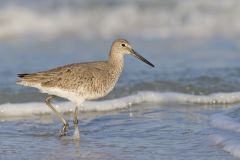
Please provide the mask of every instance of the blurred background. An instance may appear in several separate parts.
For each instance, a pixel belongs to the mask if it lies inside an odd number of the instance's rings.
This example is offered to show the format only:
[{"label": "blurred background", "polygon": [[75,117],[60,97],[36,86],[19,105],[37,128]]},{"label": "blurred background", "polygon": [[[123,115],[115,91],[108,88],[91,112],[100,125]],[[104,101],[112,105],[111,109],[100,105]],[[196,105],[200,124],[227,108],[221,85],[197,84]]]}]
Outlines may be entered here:
[{"label": "blurred background", "polygon": [[44,0],[40,1],[24,0],[1,0],[0,4],[1,8],[0,17],[0,38],[3,40],[21,38],[41,38],[43,39],[58,38],[65,36],[74,36],[83,39],[105,39],[119,36],[149,39],[174,38],[179,37],[202,38],[207,38],[215,36],[234,37],[239,37],[240,31],[240,25],[238,19],[240,12],[239,0],[214,0],[210,1],[206,0],[153,0],[146,1],[142,0],[134,0],[130,1],[124,0],[104,0],[100,1],[96,0]]},{"label": "blurred background", "polygon": [[29,92],[37,95],[27,100],[37,100],[38,94],[36,90],[15,86],[16,73],[34,72],[44,70],[64,64],[106,59],[111,45],[112,41],[119,37],[128,39],[138,52],[154,63],[157,68],[151,69],[145,65],[130,58],[126,58],[126,66],[123,73],[125,78],[121,78],[117,88],[122,91],[114,92],[109,96],[125,95],[140,90],[152,90],[186,92],[193,94],[205,94],[220,91],[235,91],[240,89],[239,85],[240,65],[238,60],[240,56],[240,23],[239,19],[240,11],[240,1],[236,0],[150,0],[134,0],[130,1],[124,0],[43,0],[39,1],[25,0],[0,0],[0,95],[0,103],[25,100],[26,97],[20,98],[15,94]]}]

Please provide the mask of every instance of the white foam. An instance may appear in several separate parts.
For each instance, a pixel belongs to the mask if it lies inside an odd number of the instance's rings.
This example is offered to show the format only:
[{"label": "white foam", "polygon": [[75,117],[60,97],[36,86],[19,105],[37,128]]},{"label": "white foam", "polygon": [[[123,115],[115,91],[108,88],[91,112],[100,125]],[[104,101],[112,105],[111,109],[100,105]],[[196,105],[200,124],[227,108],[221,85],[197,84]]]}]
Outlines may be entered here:
[{"label": "white foam", "polygon": [[[153,37],[160,38],[176,36],[204,37],[218,34],[231,35],[240,34],[240,29],[238,20],[240,13],[240,6],[238,0],[215,0],[207,0],[195,1],[183,0],[179,1],[175,0],[168,4],[172,7],[162,7],[160,3],[156,3],[152,1],[154,5],[150,3],[137,2],[133,3],[121,3],[121,5],[113,6],[106,5],[99,7],[97,7],[86,1],[89,4],[85,7],[77,9],[73,7],[63,6],[55,10],[53,9],[47,12],[39,11],[30,7],[10,4],[9,6],[1,8],[0,13],[0,38],[12,37],[35,34],[44,37],[49,37],[70,34],[78,35],[83,38],[110,37],[123,34],[132,35],[137,35],[145,37]],[[140,4],[144,4],[143,8]],[[230,24],[231,29],[228,28]]]},{"label": "white foam", "polygon": [[212,126],[213,126],[216,128],[220,129],[218,134],[211,135],[210,137],[214,142],[217,145],[221,147],[224,151],[228,152],[234,156],[240,158],[240,140],[239,136],[240,130],[240,122],[229,116],[227,115],[232,112],[236,112],[239,108],[240,107],[234,107],[234,108],[221,113],[216,114],[212,115],[210,121]]},{"label": "white foam", "polygon": [[[80,111],[88,112],[91,111],[108,111],[126,108],[133,105],[140,104],[144,102],[155,103],[179,103],[208,104],[230,104],[240,102],[240,92],[226,93],[217,93],[209,95],[194,95],[179,93],[168,92],[166,93],[147,91],[143,91],[124,97],[110,100],[96,101],[88,101],[83,103],[79,108]],[[31,102],[32,103],[13,104],[7,103],[9,104],[0,104],[0,116],[19,116],[28,115],[41,114],[52,113],[50,109],[43,103]],[[56,108],[61,112],[72,112],[75,107],[72,103],[68,102],[63,102],[61,103],[57,103]]]},{"label": "white foam", "polygon": [[214,142],[215,144],[220,146],[224,151],[228,152],[232,155],[236,157],[240,158],[240,141],[235,134],[235,136],[225,135],[221,135],[223,134],[219,135],[218,134],[216,135],[212,135],[211,138]]}]

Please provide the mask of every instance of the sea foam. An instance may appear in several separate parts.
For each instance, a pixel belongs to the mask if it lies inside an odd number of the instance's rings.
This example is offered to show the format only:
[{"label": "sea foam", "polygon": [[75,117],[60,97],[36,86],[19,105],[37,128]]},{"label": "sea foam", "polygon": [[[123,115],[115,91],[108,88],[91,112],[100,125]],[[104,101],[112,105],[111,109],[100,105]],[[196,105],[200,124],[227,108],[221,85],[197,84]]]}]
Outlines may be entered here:
[{"label": "sea foam", "polygon": [[232,136],[228,134],[229,135],[219,134],[215,134],[217,135],[212,135],[211,137],[215,144],[221,147],[224,151],[228,152],[232,155],[236,157],[240,158],[240,141],[237,137],[239,136],[237,135]]},{"label": "sea foam", "polygon": [[211,116],[210,122],[212,126],[218,129],[219,129],[219,133],[211,135],[210,137],[214,142],[217,145],[225,151],[228,152],[234,156],[240,158],[240,140],[239,136],[240,130],[240,122],[233,118],[228,115],[229,114],[232,112],[236,112],[239,108],[240,107],[234,107],[234,108],[221,113],[218,113]]},{"label": "sea foam", "polygon": [[[231,104],[235,103],[240,102],[240,92],[224,93],[218,93],[207,95],[193,95],[181,93],[167,92],[163,93],[159,92],[147,91],[143,91],[124,97],[109,100],[95,101],[86,101],[79,107],[79,111],[86,112],[94,111],[98,112],[103,111],[108,111],[127,108],[130,106],[140,104],[145,102],[150,103],[171,103],[192,104],[206,104],[210,105],[221,104]],[[42,114],[51,113],[51,111],[44,103],[36,102],[30,102],[28,103],[23,103],[15,104],[9,103],[0,105],[0,116],[20,116],[27,115]],[[72,103],[68,102],[55,103],[57,109],[61,112],[72,112],[75,107]]]},{"label": "sea foam", "polygon": [[[46,6],[42,8],[36,5],[35,8],[27,5],[23,5],[15,4],[12,2],[0,9],[0,39],[11,37],[25,36],[30,34],[37,35],[44,38],[70,34],[76,35],[82,38],[97,38],[95,37],[107,38],[118,35],[137,35],[146,38],[161,38],[177,36],[190,37],[208,37],[212,35],[235,35],[240,33],[240,30],[238,20],[240,12],[239,0],[210,0],[193,1],[185,0],[178,1],[176,0],[170,2],[164,1],[163,2],[154,0],[143,2],[145,1],[136,1],[132,3],[121,2],[117,5],[111,5],[106,1],[102,1],[97,5],[86,0],[80,5],[70,5],[70,3],[50,8],[48,6],[56,6],[50,4],[51,2],[44,0]],[[231,29],[228,28],[230,24]]]}]

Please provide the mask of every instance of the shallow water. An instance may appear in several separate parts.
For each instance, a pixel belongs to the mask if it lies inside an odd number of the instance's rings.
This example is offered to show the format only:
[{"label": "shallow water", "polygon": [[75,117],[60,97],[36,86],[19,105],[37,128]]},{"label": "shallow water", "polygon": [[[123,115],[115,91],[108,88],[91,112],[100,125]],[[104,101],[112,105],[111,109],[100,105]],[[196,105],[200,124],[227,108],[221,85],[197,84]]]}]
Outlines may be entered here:
[{"label": "shallow water", "polygon": [[[155,70],[132,58],[126,57],[126,66],[123,74],[115,90],[105,98],[95,102],[87,102],[80,108],[79,125],[81,133],[81,141],[58,138],[58,131],[61,127],[60,123],[43,102],[45,95],[40,94],[37,90],[14,85],[17,73],[37,71],[68,63],[99,59],[104,59],[107,54],[98,54],[108,52],[110,40],[98,42],[92,41],[83,41],[73,38],[60,40],[54,40],[47,42],[37,41],[33,42],[21,41],[15,44],[7,42],[1,44],[1,64],[0,111],[1,159],[108,159],[220,159],[234,159],[239,156],[240,149],[237,144],[238,140],[239,111],[237,107],[240,100],[239,93],[239,49],[235,41],[227,39],[210,39],[205,42],[200,40],[184,41],[180,40],[133,41],[135,48],[156,65]],[[74,106],[70,103],[65,103],[60,99],[55,102],[68,120],[72,122],[72,111]],[[73,135],[73,126],[71,122],[69,136]],[[220,49],[214,45],[223,44]],[[12,53],[6,55],[5,52]],[[229,130],[228,126],[233,126]],[[219,114],[223,116],[214,116]],[[87,49],[92,46],[90,50]]]},{"label": "shallow water", "polygon": [[229,154],[221,150],[219,146],[215,145],[212,141],[209,136],[213,132],[211,127],[208,122],[210,114],[214,108],[210,107],[198,106],[164,105],[141,104],[133,108],[115,112],[90,114],[86,113],[84,116],[80,116],[81,140],[80,141],[65,140],[58,138],[56,132],[60,126],[57,120],[52,121],[51,115],[35,116],[31,119],[19,120],[13,120],[1,122],[1,137],[6,140],[1,141],[1,155],[2,159],[26,158],[37,159],[80,159],[157,159],[223,159],[234,159]]},{"label": "shallow water", "polygon": [[[240,48],[238,20],[239,5],[237,0],[209,1],[191,1],[185,0],[180,3],[176,1],[158,1],[152,0],[148,3],[141,1],[136,1],[122,5],[114,1],[103,1],[103,6],[99,8],[97,0],[93,2],[69,0],[67,5],[62,1],[39,1],[37,5],[30,0],[24,0],[20,5],[18,1],[1,1],[0,22],[5,25],[0,25],[0,159],[8,160],[19,159],[142,159],[198,159],[216,159],[231,160],[240,158],[240,141],[239,137],[240,127],[239,110],[240,96]],[[155,65],[154,69],[130,56],[125,57],[125,69],[115,89],[107,96],[99,100],[91,102],[85,102],[79,109],[79,124],[81,135],[81,141],[71,140],[74,130],[72,122],[72,113],[74,106],[62,99],[57,99],[53,102],[70,123],[70,130],[67,138],[58,138],[58,131],[62,127],[59,121],[45,105],[43,101],[46,95],[40,93],[35,89],[15,85],[17,73],[23,73],[41,71],[66,64],[106,59],[112,41],[119,36],[127,37],[135,49]],[[91,25],[86,19],[92,19],[98,13],[99,17],[109,16],[109,11],[111,23],[103,21],[98,25],[98,20],[93,20]],[[120,17],[124,13],[128,14],[127,20],[124,26],[119,27],[119,22],[113,20]],[[15,16],[26,17],[21,21],[11,21]],[[149,18],[153,16],[157,19],[156,23],[149,22]],[[213,25],[208,25],[201,20],[211,21]],[[142,22],[131,20],[140,19],[142,16]],[[168,19],[170,12],[173,20]],[[111,29],[105,28],[107,23]],[[231,23],[232,29],[227,29]],[[46,14],[39,14],[43,10]],[[44,22],[49,22],[46,27]],[[16,29],[16,24],[21,27]],[[97,7],[97,12],[93,12]]]}]

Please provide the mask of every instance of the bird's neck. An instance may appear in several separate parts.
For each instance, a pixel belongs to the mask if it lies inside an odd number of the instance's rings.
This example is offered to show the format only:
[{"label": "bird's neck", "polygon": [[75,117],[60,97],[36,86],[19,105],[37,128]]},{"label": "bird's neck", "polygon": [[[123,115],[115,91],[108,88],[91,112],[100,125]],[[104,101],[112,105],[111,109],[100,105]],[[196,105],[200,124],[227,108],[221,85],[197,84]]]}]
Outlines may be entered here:
[{"label": "bird's neck", "polygon": [[117,72],[122,72],[124,64],[124,56],[123,54],[112,51],[111,51],[109,55],[109,59],[108,62],[112,65],[114,70]]}]

